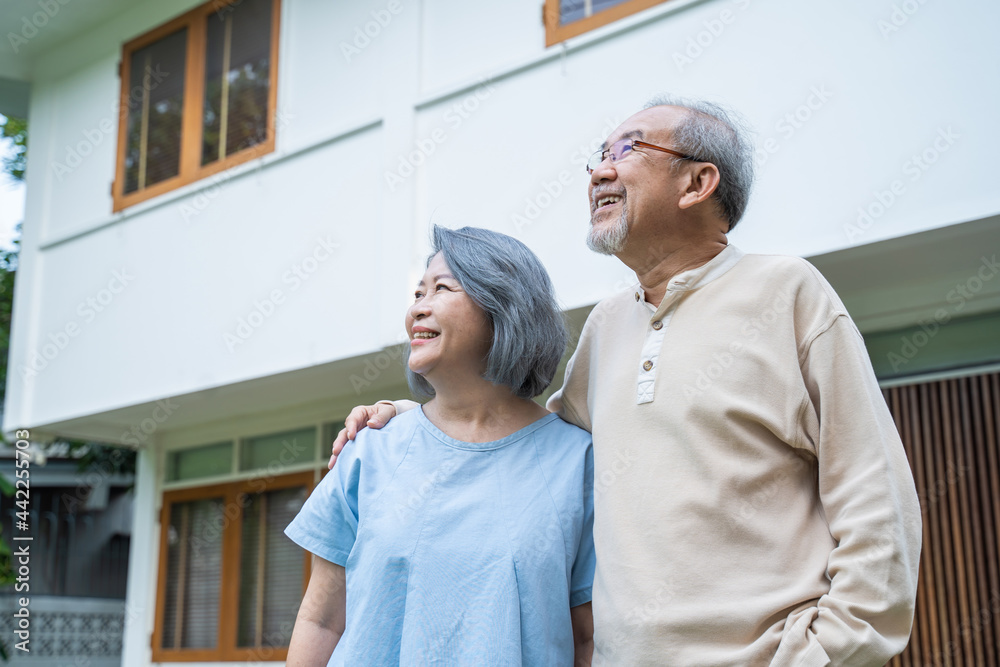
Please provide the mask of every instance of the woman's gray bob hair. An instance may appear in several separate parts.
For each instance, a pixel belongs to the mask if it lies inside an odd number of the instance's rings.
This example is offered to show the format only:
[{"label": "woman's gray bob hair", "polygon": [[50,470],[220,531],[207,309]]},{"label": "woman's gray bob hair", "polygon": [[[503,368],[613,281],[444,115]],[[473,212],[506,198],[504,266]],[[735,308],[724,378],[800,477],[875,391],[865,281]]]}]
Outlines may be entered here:
[{"label": "woman's gray bob hair", "polygon": [[[530,399],[542,393],[551,383],[567,343],[568,335],[564,320],[555,298],[552,283],[542,263],[527,246],[512,237],[482,228],[469,227],[453,230],[435,225],[432,232],[433,250],[428,260],[441,251],[454,277],[474,302],[486,312],[493,329],[493,341],[487,357],[484,378],[495,384],[508,386],[517,397]],[[434,397],[434,390],[426,379],[410,370],[406,363],[406,375],[411,390],[420,400]],[[405,359],[408,363],[409,349],[407,345]]]}]

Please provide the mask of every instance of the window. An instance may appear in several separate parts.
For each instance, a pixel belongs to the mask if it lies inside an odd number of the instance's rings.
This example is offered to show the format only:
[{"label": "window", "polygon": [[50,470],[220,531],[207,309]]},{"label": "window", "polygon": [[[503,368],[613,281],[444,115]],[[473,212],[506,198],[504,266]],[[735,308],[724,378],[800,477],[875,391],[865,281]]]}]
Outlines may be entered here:
[{"label": "window", "polygon": [[319,472],[325,472],[329,443],[342,424],[328,423],[291,430],[167,451],[165,458],[165,482],[160,521],[161,538],[153,647],[153,661],[284,661],[293,625],[309,574],[308,554],[284,536],[283,530],[299,511]]},{"label": "window", "polygon": [[167,456],[167,470],[166,477],[167,481],[180,481],[229,474],[232,468],[232,441],[171,452]]},{"label": "window", "polygon": [[113,210],[117,211],[274,150],[279,0],[213,0],[124,45],[122,58],[119,138],[115,181],[113,187]]},{"label": "window", "polygon": [[296,615],[309,575],[308,554],[284,536],[283,529],[296,516],[313,484],[315,472],[309,471],[278,477],[259,477],[232,483],[164,492],[161,514],[161,536],[156,621],[153,639],[153,661],[284,661]]},{"label": "window", "polygon": [[546,46],[550,46],[661,3],[666,0],[545,0],[544,11],[544,19],[546,34]]},{"label": "window", "polygon": [[266,469],[274,462],[284,466],[316,460],[316,430],[311,427],[295,431],[271,434],[247,439],[242,443],[241,452],[240,470]]}]

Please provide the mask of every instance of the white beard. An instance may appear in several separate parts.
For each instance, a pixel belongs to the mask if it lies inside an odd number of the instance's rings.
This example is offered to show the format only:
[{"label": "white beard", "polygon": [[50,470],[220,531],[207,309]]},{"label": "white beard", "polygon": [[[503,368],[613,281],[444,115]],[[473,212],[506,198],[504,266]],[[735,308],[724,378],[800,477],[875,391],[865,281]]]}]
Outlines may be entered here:
[{"label": "white beard", "polygon": [[587,245],[594,252],[607,255],[613,255],[623,250],[628,236],[629,227],[627,213],[627,202],[623,199],[621,214],[617,222],[608,227],[600,229],[592,224],[587,239]]}]

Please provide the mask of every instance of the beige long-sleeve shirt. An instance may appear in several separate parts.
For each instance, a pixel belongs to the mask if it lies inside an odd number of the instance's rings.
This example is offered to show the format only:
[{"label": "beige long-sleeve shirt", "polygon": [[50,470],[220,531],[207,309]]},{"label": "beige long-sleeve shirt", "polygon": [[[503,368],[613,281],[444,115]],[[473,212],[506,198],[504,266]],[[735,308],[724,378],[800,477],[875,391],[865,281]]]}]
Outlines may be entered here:
[{"label": "beige long-sleeve shirt", "polygon": [[593,433],[595,457],[595,534],[597,569],[594,587],[595,665],[881,665],[905,647],[911,627],[921,538],[920,514],[912,476],[899,438],[876,381],[861,336],[834,291],[814,267],[795,257],[747,255],[730,246],[704,266],[675,276],[658,308],[647,303],[638,288],[599,303],[589,317],[560,391],[550,399],[549,408]]}]

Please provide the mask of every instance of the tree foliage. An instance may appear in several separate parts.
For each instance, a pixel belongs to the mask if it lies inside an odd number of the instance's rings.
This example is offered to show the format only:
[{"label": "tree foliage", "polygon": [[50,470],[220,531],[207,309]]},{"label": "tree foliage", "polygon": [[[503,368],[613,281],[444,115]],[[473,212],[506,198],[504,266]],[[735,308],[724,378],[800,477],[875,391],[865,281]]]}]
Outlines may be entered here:
[{"label": "tree foliage", "polygon": [[[18,251],[18,241],[16,237],[11,248],[0,248],[0,405],[3,405],[5,398],[7,370],[13,301],[14,283],[17,265]],[[20,234],[20,222],[17,227],[18,238]]]},{"label": "tree foliage", "polygon": [[[16,228],[16,235],[11,248],[0,248],[0,406],[5,401],[6,379],[11,323],[14,283],[19,248],[18,243],[21,225],[19,222]],[[22,119],[0,116],[0,140],[8,140],[12,146],[12,154],[3,158],[0,167],[9,177],[17,181],[24,181],[26,165],[27,133],[27,122]]]},{"label": "tree foliage", "polygon": [[23,181],[25,176],[27,143],[27,122],[23,119],[8,117],[0,124],[0,139],[7,139],[12,143],[13,149],[12,155],[4,157],[2,161],[2,170],[12,178],[19,181]]}]

